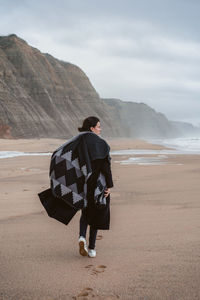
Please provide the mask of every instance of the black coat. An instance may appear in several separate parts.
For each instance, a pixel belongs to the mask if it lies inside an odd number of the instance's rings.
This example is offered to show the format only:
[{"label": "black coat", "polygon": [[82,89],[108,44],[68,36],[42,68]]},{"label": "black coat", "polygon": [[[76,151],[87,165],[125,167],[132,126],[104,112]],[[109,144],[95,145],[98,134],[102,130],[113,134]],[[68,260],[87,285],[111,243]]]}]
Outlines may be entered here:
[{"label": "black coat", "polygon": [[113,187],[112,173],[111,172],[110,162],[107,157],[104,159],[98,159],[92,162],[92,168],[93,172],[91,176],[88,181],[87,200],[88,198],[88,207],[82,210],[82,211],[86,216],[89,225],[90,225],[95,229],[97,229],[108,230],[110,226],[110,194],[106,199],[106,207],[102,209],[97,209],[94,204],[94,191],[96,187],[96,184],[99,173],[102,172],[105,176],[107,189]]},{"label": "black coat", "polygon": [[[113,187],[112,175],[110,166],[110,162],[107,156],[105,159],[99,159],[92,161],[92,168],[93,172],[88,181],[88,191],[87,189],[88,207],[82,210],[86,215],[88,222],[93,228],[105,230],[109,229],[110,223],[110,196],[107,197],[107,203],[106,208],[100,210],[95,208],[94,203],[94,190],[96,186],[96,181],[100,171],[105,175],[106,183],[107,187],[109,188]],[[77,211],[72,207],[68,205],[62,200],[58,198],[53,195],[51,189],[48,189],[38,194],[38,195],[42,204],[46,210],[49,216],[58,220],[66,225],[69,223]]]}]

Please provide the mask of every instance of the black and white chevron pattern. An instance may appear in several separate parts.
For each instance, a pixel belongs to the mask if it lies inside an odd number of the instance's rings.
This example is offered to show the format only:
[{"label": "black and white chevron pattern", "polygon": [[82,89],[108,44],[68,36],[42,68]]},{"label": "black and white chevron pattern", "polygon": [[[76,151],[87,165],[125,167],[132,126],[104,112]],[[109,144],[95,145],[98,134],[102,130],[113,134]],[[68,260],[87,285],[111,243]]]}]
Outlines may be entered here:
[{"label": "black and white chevron pattern", "polygon": [[[51,188],[53,193],[56,197],[60,198],[70,205],[76,209],[80,209],[87,206],[87,182],[92,173],[91,164],[87,147],[83,142],[79,143],[80,139],[77,138],[84,133],[80,133],[76,138],[73,138],[64,144],[60,147],[52,154],[50,168],[50,180]],[[102,192],[102,187],[105,187],[105,179],[104,175],[100,173],[99,177],[97,181],[97,187],[95,190],[95,196]]]}]

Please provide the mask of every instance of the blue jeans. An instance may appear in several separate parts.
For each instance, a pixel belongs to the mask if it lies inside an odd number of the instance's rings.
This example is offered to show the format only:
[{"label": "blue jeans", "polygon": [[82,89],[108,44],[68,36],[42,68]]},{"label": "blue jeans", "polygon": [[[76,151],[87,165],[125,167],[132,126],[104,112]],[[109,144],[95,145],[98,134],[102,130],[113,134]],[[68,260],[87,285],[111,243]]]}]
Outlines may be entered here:
[{"label": "blue jeans", "polygon": [[[80,229],[79,236],[84,236],[82,237],[86,238],[86,235],[88,224],[85,211],[83,209],[81,214],[80,221]],[[94,249],[95,247],[96,238],[97,234],[97,229],[92,228],[92,226],[90,226],[89,239],[89,249]]]}]

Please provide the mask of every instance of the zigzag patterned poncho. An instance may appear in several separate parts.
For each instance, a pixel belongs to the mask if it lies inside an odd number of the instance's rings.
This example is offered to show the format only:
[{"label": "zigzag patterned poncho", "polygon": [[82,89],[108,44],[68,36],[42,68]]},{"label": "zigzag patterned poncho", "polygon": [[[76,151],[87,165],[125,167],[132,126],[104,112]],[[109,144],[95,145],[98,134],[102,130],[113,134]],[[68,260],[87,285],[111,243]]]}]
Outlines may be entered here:
[{"label": "zigzag patterned poncho", "polygon": [[[110,148],[106,141],[93,132],[86,131],[80,133],[62,145],[52,153],[49,174],[51,188],[53,195],[64,200],[69,205],[77,210],[87,206],[87,182],[92,173],[91,162],[96,159],[102,159],[106,157],[110,158],[109,154]],[[106,184],[104,175],[100,173],[98,178],[94,196],[98,196],[103,190]]]}]

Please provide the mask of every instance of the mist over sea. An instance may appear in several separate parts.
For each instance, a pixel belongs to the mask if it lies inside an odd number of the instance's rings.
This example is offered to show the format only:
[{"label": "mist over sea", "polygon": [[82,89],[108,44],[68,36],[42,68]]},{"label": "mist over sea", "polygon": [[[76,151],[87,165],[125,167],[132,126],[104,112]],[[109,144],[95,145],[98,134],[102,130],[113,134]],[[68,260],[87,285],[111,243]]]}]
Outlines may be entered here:
[{"label": "mist over sea", "polygon": [[119,162],[122,164],[127,164],[150,165],[160,165],[169,164],[169,158],[173,155],[182,155],[180,154],[189,155],[200,155],[200,138],[190,137],[192,138],[184,138],[162,139],[146,139],[146,141],[152,144],[158,144],[171,149],[158,149],[160,150],[152,149],[131,149],[123,150],[111,151],[111,155],[115,156],[116,155],[129,155],[128,159],[124,159]]},{"label": "mist over sea", "polygon": [[181,152],[184,154],[200,154],[200,137],[192,137],[188,138],[188,137],[186,138],[181,138],[163,139],[147,139],[146,141],[150,143],[153,143],[163,145],[163,146],[176,149],[179,153]]}]

